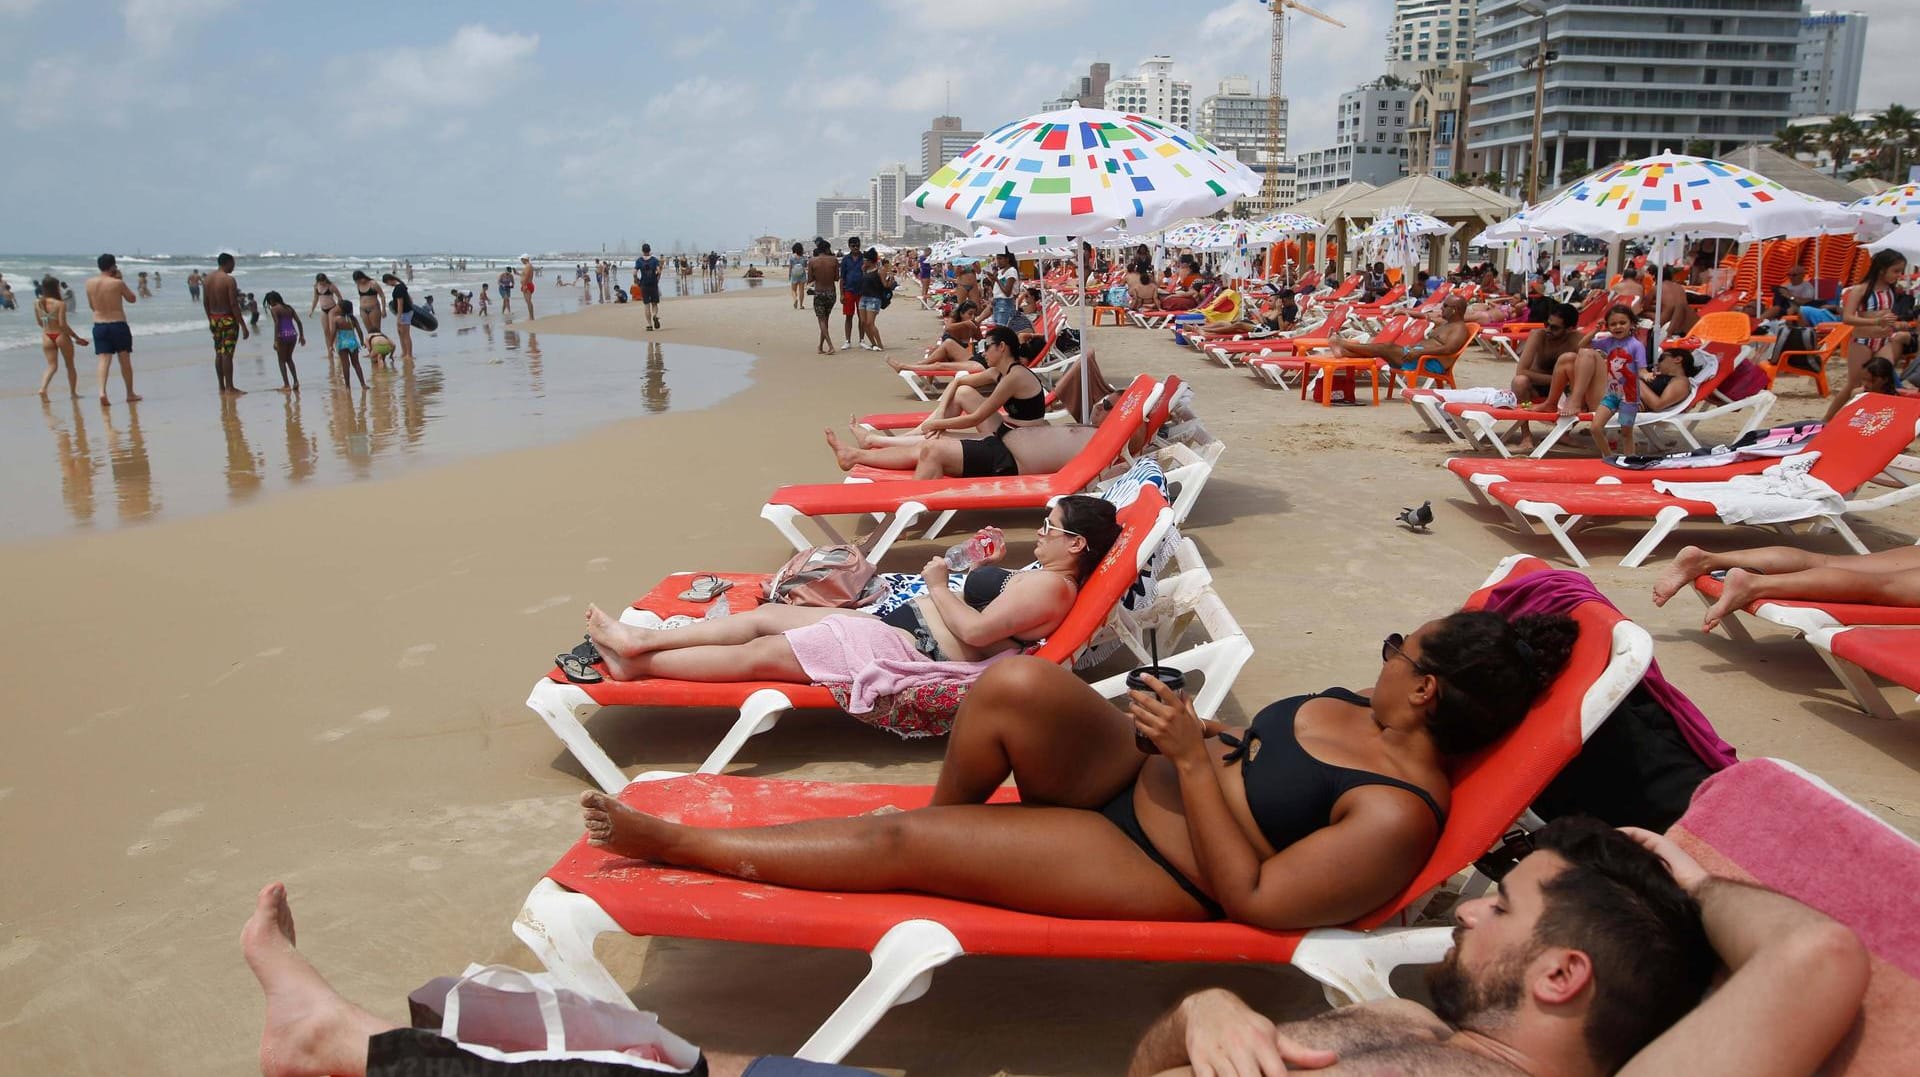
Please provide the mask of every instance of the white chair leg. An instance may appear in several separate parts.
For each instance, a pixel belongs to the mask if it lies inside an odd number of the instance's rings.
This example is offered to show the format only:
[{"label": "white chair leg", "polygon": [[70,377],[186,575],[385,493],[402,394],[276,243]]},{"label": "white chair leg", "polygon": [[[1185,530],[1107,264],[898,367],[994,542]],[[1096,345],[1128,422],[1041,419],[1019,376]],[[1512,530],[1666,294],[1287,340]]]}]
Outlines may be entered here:
[{"label": "white chair leg", "polygon": [[592,899],[543,878],[532,890],[512,924],[513,933],[532,951],[558,987],[629,1009],[635,1008],[630,998],[595,955],[594,942],[600,934],[625,931]]},{"label": "white chair leg", "polygon": [[893,513],[890,521],[866,554],[867,560],[877,565],[891,547],[927,510],[920,502],[908,501],[902,503]]},{"label": "white chair leg", "polygon": [[891,1007],[917,1000],[930,985],[932,972],[965,952],[953,934],[944,926],[929,920],[909,920],[891,927],[871,952],[872,968],[868,975],[796,1053],[795,1057],[814,1062],[835,1063],[841,1061]]},{"label": "white chair leg", "polygon": [[1527,520],[1537,524],[1549,534],[1559,545],[1576,567],[1587,567],[1589,562],[1571,538],[1564,521],[1560,519],[1558,507],[1523,501],[1512,508]]},{"label": "white chair leg", "polygon": [[950,509],[942,512],[933,520],[924,533],[924,537],[928,539],[936,538],[951,521],[955,515],[957,510]]},{"label": "white chair leg", "polygon": [[1337,1005],[1394,998],[1389,977],[1394,968],[1408,964],[1432,964],[1441,961],[1453,944],[1451,929],[1443,927],[1403,929],[1377,929],[1366,934],[1336,929],[1310,930],[1293,955],[1291,963],[1322,984],[1330,1004]]},{"label": "white chair leg", "polygon": [[1636,568],[1645,561],[1681,521],[1688,517],[1687,510],[1677,506],[1667,506],[1658,511],[1647,533],[1621,561],[1621,567]]},{"label": "white chair leg", "polygon": [[1837,656],[1826,646],[1816,644],[1815,650],[1853,697],[1862,710],[1873,717],[1885,720],[1897,720],[1897,716],[1872,676],[1859,666]]},{"label": "white chair leg", "polygon": [[736,720],[720,743],[697,769],[697,773],[720,774],[750,738],[771,730],[785,712],[794,708],[791,699],[778,689],[763,689],[753,693],[743,702]]},{"label": "white chair leg", "polygon": [[761,510],[761,516],[772,524],[781,535],[797,550],[805,551],[815,545],[807,539],[797,526],[797,522],[802,516],[797,510],[790,506],[767,504]]},{"label": "white chair leg", "polygon": [[628,783],[624,773],[592,738],[583,722],[601,707],[576,686],[558,683],[544,678],[536,683],[526,701],[527,706],[544,720],[601,789],[615,795]]}]

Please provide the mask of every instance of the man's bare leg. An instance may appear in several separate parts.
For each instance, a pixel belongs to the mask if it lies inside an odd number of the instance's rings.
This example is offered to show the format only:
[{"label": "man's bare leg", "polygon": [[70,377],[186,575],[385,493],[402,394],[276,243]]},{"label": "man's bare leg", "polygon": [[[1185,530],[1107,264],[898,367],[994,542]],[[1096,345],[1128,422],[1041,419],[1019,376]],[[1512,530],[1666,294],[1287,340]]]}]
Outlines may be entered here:
[{"label": "man's bare leg", "polygon": [[403,1026],[374,1016],[340,996],[295,947],[294,922],[283,884],[271,883],[260,892],[255,909],[240,933],[243,956],[265,993],[266,1015],[260,1050],[260,1068],[264,1077],[352,1077],[366,1073],[368,1038]]},{"label": "man's bare leg", "polygon": [[1920,546],[1907,546],[1865,554],[1826,554],[1788,546],[1774,546],[1723,552],[1711,552],[1696,546],[1684,547],[1654,585],[1652,595],[1654,605],[1660,606],[1699,576],[1710,572],[1735,569],[1776,576],[1822,568],[1839,568],[1862,574],[1898,573],[1920,569]]}]

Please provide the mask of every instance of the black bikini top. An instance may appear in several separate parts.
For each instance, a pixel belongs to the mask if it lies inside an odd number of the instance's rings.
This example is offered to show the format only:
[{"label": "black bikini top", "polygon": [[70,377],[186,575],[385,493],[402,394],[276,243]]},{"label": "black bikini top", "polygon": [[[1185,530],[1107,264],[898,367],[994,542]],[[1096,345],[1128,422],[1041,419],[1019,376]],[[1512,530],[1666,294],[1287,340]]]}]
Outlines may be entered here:
[{"label": "black bikini top", "polygon": [[[987,565],[972,569],[963,581],[961,596],[968,606],[978,611],[982,611],[999,597],[1015,572],[996,565]],[[1029,640],[1011,636],[1014,643],[1027,647],[1042,642],[1044,638]]]},{"label": "black bikini top", "polygon": [[1349,790],[1366,785],[1386,785],[1404,789],[1423,799],[1443,828],[1447,815],[1427,791],[1403,780],[1377,773],[1325,763],[1309,754],[1299,743],[1294,727],[1298,709],[1309,700],[1325,697],[1363,706],[1370,705],[1367,699],[1343,688],[1332,688],[1315,695],[1303,695],[1277,701],[1258,713],[1242,740],[1223,734],[1221,739],[1233,747],[1225,762],[1240,761],[1247,804],[1258,827],[1277,851],[1329,825],[1334,804]]},{"label": "black bikini top", "polygon": [[1001,407],[1009,419],[1024,422],[1032,422],[1044,419],[1046,412],[1045,393],[1041,391],[1026,397],[1008,398]]}]

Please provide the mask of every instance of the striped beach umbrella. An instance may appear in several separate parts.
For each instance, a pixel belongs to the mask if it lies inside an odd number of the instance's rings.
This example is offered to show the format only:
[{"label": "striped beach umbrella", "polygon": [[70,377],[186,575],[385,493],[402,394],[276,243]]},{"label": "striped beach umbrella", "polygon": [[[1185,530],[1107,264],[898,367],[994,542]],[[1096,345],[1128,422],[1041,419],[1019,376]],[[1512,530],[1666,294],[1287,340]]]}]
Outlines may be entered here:
[{"label": "striped beach umbrella", "polygon": [[1849,204],[1849,208],[1863,214],[1882,218],[1897,224],[1920,220],[1920,184],[1908,183],[1902,185],[1890,187],[1880,193],[1859,199]]},{"label": "striped beach umbrella", "polygon": [[1179,127],[1139,114],[1071,107],[1004,124],[938,170],[902,202],[905,213],[917,219],[961,227],[987,224],[1007,234],[1089,236],[1116,228],[1129,233],[1154,232],[1186,217],[1204,216],[1227,207],[1235,198],[1258,193],[1261,181],[1250,169],[1206,140]]}]

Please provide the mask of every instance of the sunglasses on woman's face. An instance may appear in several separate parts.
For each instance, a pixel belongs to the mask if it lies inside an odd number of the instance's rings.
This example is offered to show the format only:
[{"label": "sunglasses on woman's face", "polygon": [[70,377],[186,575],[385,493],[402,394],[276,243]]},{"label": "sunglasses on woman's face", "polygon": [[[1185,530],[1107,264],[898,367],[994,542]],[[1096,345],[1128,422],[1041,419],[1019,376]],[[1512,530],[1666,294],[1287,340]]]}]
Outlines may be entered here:
[{"label": "sunglasses on woman's face", "polygon": [[1416,672],[1431,675],[1433,671],[1426,666],[1423,661],[1406,654],[1403,649],[1406,639],[1403,634],[1393,633],[1384,638],[1382,645],[1382,663],[1390,662],[1396,656],[1405,659]]},{"label": "sunglasses on woman's face", "polygon": [[1053,523],[1051,519],[1043,520],[1042,525],[1038,528],[1037,533],[1040,537],[1046,537],[1052,535],[1060,535],[1074,537],[1085,537],[1078,533],[1071,531]]}]

